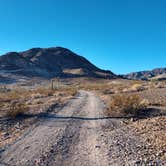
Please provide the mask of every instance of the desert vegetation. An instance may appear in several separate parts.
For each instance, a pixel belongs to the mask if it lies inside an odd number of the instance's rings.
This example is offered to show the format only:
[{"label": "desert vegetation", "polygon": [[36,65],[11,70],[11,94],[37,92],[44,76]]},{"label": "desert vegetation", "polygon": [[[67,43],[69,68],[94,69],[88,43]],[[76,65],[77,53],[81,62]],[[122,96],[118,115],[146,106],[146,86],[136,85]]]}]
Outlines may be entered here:
[{"label": "desert vegetation", "polygon": [[[70,99],[74,97],[79,90],[91,91],[98,96],[104,101],[106,108],[104,111],[103,117],[107,117],[115,120],[117,116],[119,120],[118,123],[123,131],[131,131],[149,146],[150,154],[152,153],[165,160],[165,130],[166,96],[166,81],[138,81],[118,79],[113,80],[78,78],[76,78],[72,79],[61,80],[51,88],[49,81],[46,85],[41,85],[34,88],[28,88],[24,85],[23,87],[8,88],[8,87],[0,92],[0,147],[3,147],[17,139],[22,133],[30,128],[38,122],[40,113],[50,113],[51,109],[49,108],[61,107]],[[111,124],[109,127],[110,120],[109,118],[107,126],[104,130],[108,135],[114,132],[118,131],[119,128],[112,129]]]},{"label": "desert vegetation", "polygon": [[120,95],[114,95],[111,99],[110,104],[109,102],[109,106],[106,112],[106,114],[110,116],[110,115],[114,115],[129,116],[139,116],[141,113],[141,111],[146,109],[147,107],[147,103],[146,101],[141,99],[139,96],[135,95],[126,95],[122,94]]},{"label": "desert vegetation", "polygon": [[[32,89],[27,89],[19,88],[21,89],[15,88],[16,89],[11,89],[5,92],[0,92],[0,115],[1,117],[7,115],[5,116],[14,117],[22,113],[23,114],[30,112],[32,113],[33,112],[33,108],[36,107],[39,109],[40,109],[40,107],[48,105],[48,107],[52,104],[56,102],[59,102],[60,105],[64,98],[69,98],[73,96],[77,93],[77,89],[76,88],[68,87],[56,89],[52,89],[43,87],[38,87],[40,88]],[[47,101],[45,104],[45,100]]]},{"label": "desert vegetation", "polygon": [[24,115],[24,113],[27,113],[29,108],[26,104],[16,101],[17,102],[12,102],[9,107],[6,113],[7,118],[8,117],[15,118],[18,116]]},{"label": "desert vegetation", "polygon": [[59,89],[51,89],[48,84],[48,86],[40,86],[34,89],[18,87],[18,86],[4,90],[0,91],[0,147],[1,147],[12,142],[18,138],[23,132],[38,122],[38,118],[42,113],[46,113],[52,111],[53,111],[52,108],[57,107],[62,107],[65,103],[67,101],[71,98],[77,93],[77,89],[72,87],[64,86],[66,87],[59,87]]}]

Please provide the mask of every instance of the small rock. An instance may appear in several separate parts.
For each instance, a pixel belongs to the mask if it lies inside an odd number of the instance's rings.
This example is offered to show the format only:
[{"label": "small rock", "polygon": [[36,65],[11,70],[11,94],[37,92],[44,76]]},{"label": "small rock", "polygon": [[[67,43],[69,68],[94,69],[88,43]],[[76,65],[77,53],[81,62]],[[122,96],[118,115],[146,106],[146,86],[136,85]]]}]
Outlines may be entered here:
[{"label": "small rock", "polygon": [[138,165],[136,164],[141,164],[141,162],[142,161],[139,160],[135,161],[134,165],[135,164]]},{"label": "small rock", "polygon": [[55,150],[51,149],[50,153],[54,153],[54,151]]},{"label": "small rock", "polygon": [[134,122],[134,118],[131,118],[130,121],[133,122]]},{"label": "small rock", "polygon": [[98,145],[96,145],[95,148],[100,148],[100,146]]},{"label": "small rock", "polygon": [[31,146],[27,146],[23,149],[29,149],[30,147]]},{"label": "small rock", "polygon": [[8,137],[10,135],[7,131],[4,135],[4,137]]}]

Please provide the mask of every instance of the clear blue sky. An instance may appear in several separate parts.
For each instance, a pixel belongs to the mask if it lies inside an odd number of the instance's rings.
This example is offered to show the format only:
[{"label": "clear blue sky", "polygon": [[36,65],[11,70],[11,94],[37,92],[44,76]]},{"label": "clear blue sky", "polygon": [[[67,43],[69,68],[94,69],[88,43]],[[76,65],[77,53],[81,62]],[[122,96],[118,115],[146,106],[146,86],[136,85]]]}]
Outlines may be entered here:
[{"label": "clear blue sky", "polygon": [[111,70],[114,72],[119,74],[134,71],[150,69],[157,67],[166,67],[166,0],[0,0],[0,54],[10,51],[19,51],[28,49],[34,47],[43,47],[62,46],[68,48],[85,57],[99,67]]}]

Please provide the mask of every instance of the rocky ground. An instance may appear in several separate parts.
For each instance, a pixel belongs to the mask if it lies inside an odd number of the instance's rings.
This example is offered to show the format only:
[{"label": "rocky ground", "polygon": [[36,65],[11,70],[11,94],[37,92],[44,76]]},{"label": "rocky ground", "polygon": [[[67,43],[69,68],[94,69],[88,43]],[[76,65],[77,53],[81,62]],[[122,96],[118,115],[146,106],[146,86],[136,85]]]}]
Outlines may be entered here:
[{"label": "rocky ground", "polygon": [[[39,98],[33,99],[33,102],[40,104],[42,98],[42,103],[46,103],[48,99],[54,102],[46,109],[50,111],[38,111],[36,117],[33,112],[33,117],[23,117],[11,120],[12,119],[6,120],[4,118],[0,120],[1,131],[0,134],[1,156],[0,160],[2,165],[86,165],[98,165],[102,166],[113,165],[164,165],[166,162],[166,133],[166,119],[165,115],[166,111],[165,103],[166,99],[166,93],[165,82],[161,84],[157,83],[135,81],[133,82],[122,80],[105,81],[101,80],[98,84],[96,80],[86,81],[81,79],[67,82],[69,86],[74,85],[76,89],[85,89],[81,91],[70,101],[72,95],[68,96],[62,93],[47,97],[46,96]],[[148,108],[146,111],[144,116],[140,118],[129,118],[121,116],[117,117],[106,116],[105,112],[112,97],[113,96],[120,93],[131,95],[135,94],[148,101]],[[65,97],[63,104],[58,106],[55,103],[60,100],[54,97],[58,95],[61,99]],[[53,109],[48,109],[50,106]]]},{"label": "rocky ground", "polygon": [[[31,91],[30,91],[23,89],[20,91],[14,90],[10,92],[0,93],[1,94],[0,98],[1,100],[0,105],[1,103],[0,112],[0,151],[2,151],[4,147],[13,142],[20,136],[39,121],[41,116],[48,112],[51,112],[54,107],[56,107],[60,108],[71,98],[72,98],[75,93],[72,90],[68,91],[60,91],[62,92],[56,91],[57,90],[52,91],[45,89],[39,89]],[[24,114],[14,118],[13,114],[9,114],[10,109],[11,110],[10,106],[13,101],[15,102],[22,103],[28,107],[28,109],[25,113],[23,109]]]}]

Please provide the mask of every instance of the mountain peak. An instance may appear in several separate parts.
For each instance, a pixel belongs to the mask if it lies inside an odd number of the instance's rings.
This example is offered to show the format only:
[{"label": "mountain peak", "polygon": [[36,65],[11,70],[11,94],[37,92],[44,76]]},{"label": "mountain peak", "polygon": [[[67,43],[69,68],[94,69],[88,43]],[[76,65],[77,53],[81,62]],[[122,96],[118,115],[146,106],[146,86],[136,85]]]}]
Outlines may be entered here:
[{"label": "mountain peak", "polygon": [[22,76],[26,76],[29,78],[35,77],[52,78],[57,76],[66,78],[67,77],[91,77],[110,78],[114,78],[116,77],[112,72],[103,70],[98,68],[83,57],[76,54],[70,50],[66,48],[60,47],[52,47],[48,48],[33,48],[26,51],[18,52],[11,52],[6,54],[2,56],[0,56],[0,77],[4,72],[13,75]]}]

